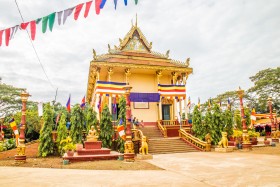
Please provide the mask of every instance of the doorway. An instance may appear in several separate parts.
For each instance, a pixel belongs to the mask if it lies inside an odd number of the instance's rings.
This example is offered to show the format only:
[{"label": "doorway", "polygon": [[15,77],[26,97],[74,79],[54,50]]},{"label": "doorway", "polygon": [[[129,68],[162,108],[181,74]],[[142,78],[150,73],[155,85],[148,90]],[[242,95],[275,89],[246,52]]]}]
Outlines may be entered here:
[{"label": "doorway", "polygon": [[165,120],[170,120],[170,109],[171,105],[162,105],[162,119]]}]

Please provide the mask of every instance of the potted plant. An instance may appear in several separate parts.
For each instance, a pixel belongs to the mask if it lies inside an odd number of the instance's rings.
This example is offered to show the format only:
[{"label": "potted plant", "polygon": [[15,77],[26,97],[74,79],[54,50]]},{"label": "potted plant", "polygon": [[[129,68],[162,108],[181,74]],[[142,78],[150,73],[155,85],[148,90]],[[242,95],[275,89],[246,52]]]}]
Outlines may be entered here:
[{"label": "potted plant", "polygon": [[248,133],[250,140],[252,144],[253,145],[257,145],[258,142],[257,139],[260,135],[260,133],[258,132],[252,131],[248,131]]},{"label": "potted plant", "polygon": [[269,146],[270,145],[270,141],[268,140],[267,139],[265,136],[264,141],[265,146]]},{"label": "potted plant", "polygon": [[74,154],[75,149],[76,151],[76,147],[72,142],[72,140],[70,136],[69,136],[65,139],[61,140],[60,144],[63,146],[63,150],[67,153],[68,156],[73,156]]},{"label": "potted plant", "polygon": [[66,143],[66,144],[63,148],[63,149],[67,154],[69,156],[73,156],[74,154],[75,149],[76,151],[76,147],[72,142],[70,143]]},{"label": "potted plant", "polygon": [[235,146],[237,146],[240,150],[242,145],[241,143],[242,135],[242,131],[240,130],[233,130],[233,134],[232,137],[234,138],[235,142]]}]

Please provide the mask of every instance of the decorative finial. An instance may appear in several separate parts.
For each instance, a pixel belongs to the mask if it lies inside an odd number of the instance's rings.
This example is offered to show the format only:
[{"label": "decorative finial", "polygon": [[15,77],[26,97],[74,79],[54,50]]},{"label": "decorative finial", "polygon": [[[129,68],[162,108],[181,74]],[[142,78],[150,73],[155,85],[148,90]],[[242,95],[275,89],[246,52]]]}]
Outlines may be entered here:
[{"label": "decorative finial", "polygon": [[137,27],[137,23],[138,21],[137,16],[137,12],[136,14],[136,22],[135,26]]},{"label": "decorative finial", "polygon": [[165,56],[166,56],[168,59],[169,55],[170,50],[167,51]]},{"label": "decorative finial", "polygon": [[187,58],[185,63],[188,68],[190,62],[190,58]]},{"label": "decorative finial", "polygon": [[93,59],[96,60],[97,58],[96,52],[93,48]]}]

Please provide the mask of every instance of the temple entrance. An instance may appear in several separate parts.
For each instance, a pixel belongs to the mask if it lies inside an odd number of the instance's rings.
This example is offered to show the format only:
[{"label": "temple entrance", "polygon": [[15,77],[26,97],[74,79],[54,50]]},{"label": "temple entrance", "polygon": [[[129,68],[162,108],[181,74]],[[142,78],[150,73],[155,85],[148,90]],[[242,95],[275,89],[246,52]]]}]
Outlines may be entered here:
[{"label": "temple entrance", "polygon": [[165,120],[170,120],[171,119],[170,116],[170,109],[171,105],[162,105],[162,119]]}]

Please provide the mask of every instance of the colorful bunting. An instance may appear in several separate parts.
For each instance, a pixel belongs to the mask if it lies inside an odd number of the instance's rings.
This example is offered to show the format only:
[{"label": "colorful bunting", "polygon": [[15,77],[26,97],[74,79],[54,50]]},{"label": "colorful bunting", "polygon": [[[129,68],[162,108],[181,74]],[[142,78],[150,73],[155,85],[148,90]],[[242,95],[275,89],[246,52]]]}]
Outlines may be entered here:
[{"label": "colorful bunting", "polygon": [[115,9],[116,11],[117,3],[118,0],[114,0]]},{"label": "colorful bunting", "polygon": [[63,19],[63,23],[64,25],[67,19],[72,13],[75,7],[71,7],[73,8],[69,8],[65,10],[64,9]]},{"label": "colorful bunting", "polygon": [[8,28],[5,30],[5,34],[6,46],[10,45],[9,44],[10,36],[10,28]]},{"label": "colorful bunting", "polygon": [[85,7],[84,17],[86,18],[88,15],[92,2],[93,1],[90,1],[86,3],[86,9]]},{"label": "colorful bunting", "polygon": [[96,14],[99,15],[100,11],[100,7],[102,0],[95,0],[95,6]]},{"label": "colorful bunting", "polygon": [[21,23],[20,26],[21,29],[24,30],[26,29],[29,23],[30,22],[25,22],[27,23]]},{"label": "colorful bunting", "polygon": [[31,37],[32,40],[35,40],[36,30],[36,21],[34,20],[30,22]]},{"label": "colorful bunting", "polygon": [[48,14],[49,27],[50,31],[52,31],[55,19],[56,12],[53,13],[49,15]]},{"label": "colorful bunting", "polygon": [[61,19],[63,11],[59,11],[61,12],[57,12],[58,16],[58,23],[60,26],[61,22]]},{"label": "colorful bunting", "polygon": [[106,0],[102,0],[101,5],[100,3],[100,8],[103,9],[106,3]]},{"label": "colorful bunting", "polygon": [[82,3],[78,5],[77,4],[74,15],[74,19],[77,20],[81,11],[82,7],[83,7],[84,3]]},{"label": "colorful bunting", "polygon": [[[5,30],[5,43],[7,47],[9,45],[9,41],[13,38],[19,28],[22,30],[26,30],[28,26],[29,25],[30,25],[31,37],[32,40],[35,40],[36,30],[37,27],[36,24],[39,24],[42,19],[42,32],[45,33],[48,25],[51,32],[52,31],[54,24],[56,15],[57,13],[58,21],[58,25],[62,24],[61,23],[62,15],[63,13],[63,23],[64,25],[67,19],[72,13],[75,8],[74,19],[75,20],[77,20],[80,14],[84,4],[87,4],[85,5],[84,18],[88,17],[88,16],[93,0],[92,0],[85,3],[82,3],[75,6],[62,11],[52,13],[42,18],[38,18],[32,21],[28,22],[22,23],[13,27],[0,30],[0,47],[2,44],[3,34]],[[100,13],[100,9],[103,9],[107,1],[105,0],[95,0],[95,10],[97,15],[101,14]],[[116,10],[117,6],[117,0],[114,0],[114,7]],[[127,6],[128,2],[129,1],[125,0],[124,1],[125,6]],[[135,0],[135,4],[137,5],[138,1],[139,0]]]},{"label": "colorful bunting", "polygon": [[2,37],[4,30],[0,30],[0,47],[2,44]]}]

